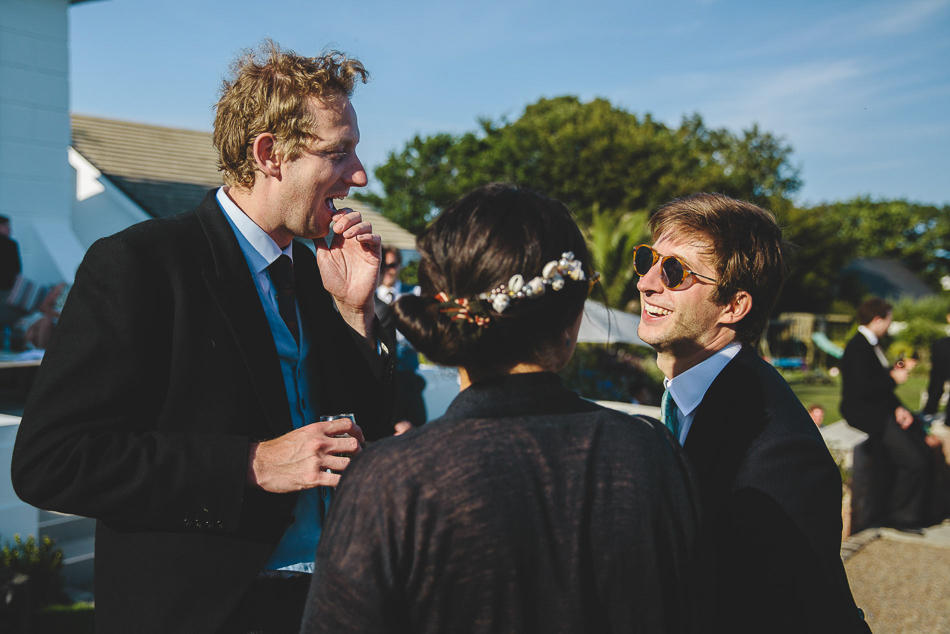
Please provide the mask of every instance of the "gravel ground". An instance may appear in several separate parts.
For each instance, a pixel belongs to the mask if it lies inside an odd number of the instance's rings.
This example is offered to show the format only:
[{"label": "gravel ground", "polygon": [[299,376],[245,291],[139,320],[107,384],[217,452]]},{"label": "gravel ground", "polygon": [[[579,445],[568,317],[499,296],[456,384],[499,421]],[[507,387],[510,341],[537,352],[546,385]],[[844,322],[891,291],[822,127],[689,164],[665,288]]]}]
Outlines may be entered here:
[{"label": "gravel ground", "polygon": [[874,634],[906,634],[923,633],[950,634],[950,547],[942,543],[929,543],[921,537],[916,541],[883,535],[863,545],[844,562],[855,600],[865,612],[867,620]]}]

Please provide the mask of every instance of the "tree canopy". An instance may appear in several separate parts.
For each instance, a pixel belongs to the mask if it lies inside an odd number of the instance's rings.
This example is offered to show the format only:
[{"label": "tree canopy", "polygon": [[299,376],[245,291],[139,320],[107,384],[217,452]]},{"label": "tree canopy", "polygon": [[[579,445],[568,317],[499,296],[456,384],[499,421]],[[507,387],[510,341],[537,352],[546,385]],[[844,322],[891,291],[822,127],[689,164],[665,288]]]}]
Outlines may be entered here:
[{"label": "tree canopy", "polygon": [[599,98],[583,104],[577,97],[564,96],[531,103],[516,121],[481,120],[479,130],[460,135],[438,134],[426,137],[416,136],[374,171],[385,195],[359,194],[360,198],[380,209],[383,214],[414,232],[420,232],[436,211],[474,187],[493,181],[504,181],[535,190],[563,201],[585,226],[592,220],[594,211],[618,218],[627,212],[652,211],[668,200],[700,191],[717,191],[769,207],[788,205],[788,197],[800,187],[797,168],[788,161],[792,150],[783,140],[754,127],[737,135],[723,129],[708,129],[698,114],[685,119],[676,129],[653,120],[649,114],[640,117]]},{"label": "tree canopy", "polygon": [[839,271],[854,257],[897,258],[931,285],[950,272],[950,253],[944,248],[950,237],[950,207],[940,208],[902,201],[873,201],[867,197],[798,209],[791,198],[800,187],[799,168],[791,162],[792,147],[784,140],[754,126],[738,133],[707,127],[698,113],[684,119],[674,128],[615,106],[601,98],[584,103],[572,95],[535,101],[515,121],[482,119],[477,129],[460,135],[444,133],[414,137],[374,170],[384,192],[355,194],[410,231],[419,234],[439,210],[472,188],[494,181],[510,182],[561,200],[573,212],[591,245],[595,265],[602,273],[608,303],[623,308],[638,295],[630,261],[632,248],[649,239],[648,216],[671,199],[699,192],[718,192],[757,204],[775,213],[788,239],[798,246],[798,257],[779,303],[781,310],[825,312],[842,293]]},{"label": "tree canopy", "polygon": [[855,290],[841,287],[846,281],[839,277],[840,270],[854,258],[885,258],[899,261],[932,287],[937,288],[941,278],[950,274],[950,206],[939,207],[900,200],[872,200],[866,196],[849,200],[819,205],[809,208],[792,208],[779,215],[786,238],[798,246],[797,260],[780,301],[781,309],[824,313],[836,298],[858,302],[861,296],[851,296]]}]

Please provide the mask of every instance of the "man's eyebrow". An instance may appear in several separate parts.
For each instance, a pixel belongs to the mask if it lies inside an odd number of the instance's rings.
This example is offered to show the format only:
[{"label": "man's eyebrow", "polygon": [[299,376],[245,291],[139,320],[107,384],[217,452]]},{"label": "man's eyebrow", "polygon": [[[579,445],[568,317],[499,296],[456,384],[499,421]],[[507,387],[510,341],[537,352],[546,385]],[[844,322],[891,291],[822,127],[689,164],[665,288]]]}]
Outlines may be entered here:
[{"label": "man's eyebrow", "polygon": [[356,146],[357,142],[355,139],[340,139],[327,141],[322,139],[316,138],[315,148],[319,151],[327,152],[338,151],[346,151],[351,149]]}]

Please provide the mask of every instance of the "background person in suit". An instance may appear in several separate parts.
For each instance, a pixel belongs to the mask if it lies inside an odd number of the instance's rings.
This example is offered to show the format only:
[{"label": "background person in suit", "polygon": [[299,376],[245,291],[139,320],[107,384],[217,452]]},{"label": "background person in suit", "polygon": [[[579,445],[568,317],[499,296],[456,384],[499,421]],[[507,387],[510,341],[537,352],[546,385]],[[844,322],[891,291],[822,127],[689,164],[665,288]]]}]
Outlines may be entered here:
[{"label": "background person in suit", "polygon": [[699,194],[667,203],[651,219],[654,245],[638,247],[634,256],[642,307],[638,335],[657,350],[657,364],[666,377],[662,416],[683,445],[700,485],[703,516],[701,543],[706,596],[704,621],[712,632],[795,632],[799,633],[867,631],[853,600],[839,554],[841,533],[841,479],[836,466],[808,413],[777,371],[759,357],[754,350],[785,279],[788,246],[770,213],[753,205],[716,194]]},{"label": "background person in suit", "polygon": [[915,362],[912,358],[893,365],[887,360],[879,342],[887,332],[892,320],[892,306],[881,298],[870,298],[862,303],[857,310],[858,331],[847,344],[841,361],[842,393],[840,412],[849,425],[869,434],[871,441],[881,447],[895,470],[894,486],[889,499],[886,524],[904,532],[922,533],[921,527],[929,524],[932,488],[933,456],[923,424],[902,403],[895,392],[897,385],[905,383]]},{"label": "background person in suit", "polygon": [[[950,381],[950,337],[945,337],[933,342],[931,349],[931,369],[929,379],[927,403],[922,413],[928,416],[936,415],[940,401],[945,391],[947,381]],[[950,312],[946,319],[950,324]]]},{"label": "background person in suit", "polygon": [[[269,43],[239,59],[217,105],[214,138],[227,186],[209,193],[196,210],[163,220],[151,220],[94,243],[83,260],[24,412],[13,456],[13,482],[19,497],[39,507],[96,518],[95,600],[97,632],[297,632],[330,491],[347,465],[360,440],[388,433],[392,365],[384,335],[380,345],[372,306],[381,240],[355,211],[335,209],[332,202],[368,181],[355,151],[360,136],[350,94],[367,73],[359,62],[334,52],[315,58],[302,57]],[[354,411],[360,428],[348,419],[316,423],[320,415]],[[315,255],[294,237],[317,239]],[[325,242],[333,220],[331,246]]]},{"label": "background person in suit", "polygon": [[382,327],[396,344],[395,398],[393,419],[397,435],[403,433],[412,427],[424,424],[428,418],[423,395],[426,382],[417,372],[419,365],[417,352],[397,328],[393,305],[398,298],[406,294],[419,294],[419,287],[411,287],[403,283],[399,278],[402,268],[402,255],[398,248],[391,246],[383,246],[379,280],[374,299],[375,311]]},{"label": "background person in suit", "polygon": [[[9,217],[0,215],[0,331],[7,327],[12,327],[16,321],[22,317],[24,313],[19,307],[9,305],[7,301],[16,280],[22,269],[20,254],[17,242],[11,238],[12,229]],[[9,340],[5,344],[9,345]]]},{"label": "background person in suit", "polygon": [[407,293],[418,294],[418,289],[403,284],[399,278],[403,265],[401,252],[398,248],[391,246],[383,246],[379,281],[375,296],[375,310],[382,326],[394,341],[398,336],[396,326],[395,317],[392,311],[392,305],[398,298]]},{"label": "background person in suit", "polygon": [[0,215],[0,291],[8,291],[12,288],[18,274],[20,274],[22,266],[17,242],[11,238],[12,231],[10,218],[6,216]]},{"label": "background person in suit", "polygon": [[679,448],[660,423],[605,409],[565,388],[556,373],[573,354],[592,271],[584,238],[562,203],[497,183],[477,189],[447,208],[419,238],[421,296],[404,295],[395,305],[400,328],[423,353],[443,365],[460,366],[461,391],[444,416],[392,440],[369,447],[344,475],[321,546],[303,632],[701,632],[694,611],[693,555],[697,524],[695,497]]}]

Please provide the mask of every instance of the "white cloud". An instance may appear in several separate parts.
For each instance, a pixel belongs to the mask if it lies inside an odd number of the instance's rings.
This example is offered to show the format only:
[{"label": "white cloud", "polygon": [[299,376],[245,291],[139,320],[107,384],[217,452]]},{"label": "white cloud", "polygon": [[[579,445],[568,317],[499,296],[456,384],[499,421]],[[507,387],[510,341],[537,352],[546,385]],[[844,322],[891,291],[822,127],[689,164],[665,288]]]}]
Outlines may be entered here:
[{"label": "white cloud", "polygon": [[934,16],[950,6],[950,0],[919,0],[915,2],[899,3],[891,8],[892,10],[879,18],[873,19],[864,25],[863,32],[867,35],[895,35],[911,33],[930,24]]}]

